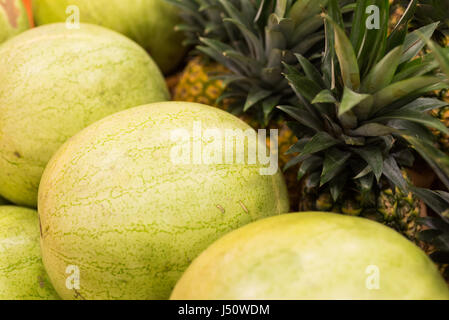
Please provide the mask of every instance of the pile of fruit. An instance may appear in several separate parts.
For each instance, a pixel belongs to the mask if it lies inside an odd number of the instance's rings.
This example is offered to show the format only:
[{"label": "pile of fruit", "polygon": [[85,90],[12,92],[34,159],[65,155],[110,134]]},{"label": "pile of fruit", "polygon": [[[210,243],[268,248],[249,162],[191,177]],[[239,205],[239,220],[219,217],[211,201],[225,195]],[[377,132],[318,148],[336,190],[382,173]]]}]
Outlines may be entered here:
[{"label": "pile of fruit", "polygon": [[449,52],[447,33],[449,26],[449,1],[327,0],[92,0],[0,0],[0,299],[444,299],[449,299]]}]

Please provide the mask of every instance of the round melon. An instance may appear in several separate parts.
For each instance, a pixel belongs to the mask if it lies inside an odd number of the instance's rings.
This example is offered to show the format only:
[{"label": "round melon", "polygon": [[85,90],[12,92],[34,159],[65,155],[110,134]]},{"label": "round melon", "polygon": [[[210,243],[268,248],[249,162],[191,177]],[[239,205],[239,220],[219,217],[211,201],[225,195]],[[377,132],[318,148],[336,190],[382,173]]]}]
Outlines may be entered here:
[{"label": "round melon", "polygon": [[42,262],[39,240],[39,225],[37,212],[33,210],[18,207],[8,206],[0,206],[0,300],[48,300],[59,299],[48,278]]},{"label": "round melon", "polygon": [[[76,21],[74,14],[79,14],[79,21],[86,23],[97,24],[112,29],[129,37],[137,42],[148,51],[164,73],[168,73],[176,68],[184,56],[186,49],[182,46],[183,34],[175,31],[175,25],[181,22],[178,13],[178,9],[164,0],[148,0],[134,1],[112,0],[34,0],[33,4],[35,20],[37,25],[59,22],[67,22],[72,23]],[[78,9],[73,10],[74,6]]]},{"label": "round melon", "polygon": [[186,299],[309,299],[449,299],[449,289],[431,260],[417,247],[395,231],[378,223],[365,219],[329,213],[306,212],[278,216],[265,219],[250,224],[228,234],[214,243],[193,262],[177,284],[171,296],[173,300]]},{"label": "round melon", "polygon": [[0,0],[0,44],[4,42],[8,39],[28,29],[29,27],[29,22],[26,10],[23,5],[22,0]]},{"label": "round melon", "polygon": [[[75,136],[62,146],[49,163],[44,173],[39,191],[39,212],[43,232],[41,241],[44,263],[57,292],[66,299],[83,297],[87,299],[167,299],[176,282],[193,259],[212,242],[227,232],[260,218],[287,212],[289,206],[284,178],[277,168],[273,175],[262,175],[260,170],[267,167],[258,161],[231,161],[227,164],[217,160],[209,161],[207,149],[222,150],[223,155],[241,155],[257,143],[266,152],[265,140],[259,143],[250,135],[240,143],[221,143],[218,136],[212,140],[211,131],[224,135],[227,130],[255,133],[247,124],[230,114],[219,109],[200,104],[177,102],[165,102],[138,107],[115,114],[92,125]],[[79,266],[81,279],[80,288],[76,293],[65,288],[65,271],[67,264]],[[191,160],[201,155],[205,161]]]},{"label": "round melon", "polygon": [[157,66],[143,49],[131,40],[117,33],[95,25],[82,25],[80,30],[69,30],[62,24],[53,24],[29,30],[0,45],[0,195],[19,205],[35,207],[37,202],[37,191],[42,172],[51,156],[67,139],[92,123],[111,114],[129,108],[148,103],[167,100],[169,96],[163,76]]}]

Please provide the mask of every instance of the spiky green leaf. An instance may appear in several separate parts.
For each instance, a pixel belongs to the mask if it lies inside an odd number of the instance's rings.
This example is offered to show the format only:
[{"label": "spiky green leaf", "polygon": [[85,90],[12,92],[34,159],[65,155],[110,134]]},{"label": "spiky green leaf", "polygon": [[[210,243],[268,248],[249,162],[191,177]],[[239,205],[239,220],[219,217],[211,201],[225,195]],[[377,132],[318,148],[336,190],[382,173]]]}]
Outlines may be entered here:
[{"label": "spiky green leaf", "polygon": [[361,92],[368,93],[375,93],[384,88],[388,86],[392,81],[398,67],[400,59],[402,55],[402,47],[397,47],[397,48],[388,53],[385,57],[374,66],[363,81],[361,87]]},{"label": "spiky green leaf", "polygon": [[370,97],[372,95],[366,94],[362,94],[355,92],[347,87],[345,87],[344,90],[342,100],[340,105],[338,109],[338,113],[340,116],[345,113],[351,110],[356,106],[363,101],[364,101]]},{"label": "spiky green leaf", "polygon": [[321,174],[320,185],[322,186],[327,183],[332,179],[345,168],[347,164],[347,160],[351,157],[351,153],[347,152],[342,152],[337,149],[329,149],[325,154],[323,165],[323,169]]},{"label": "spiky green leaf", "polygon": [[381,90],[374,95],[373,113],[374,113],[386,107],[392,103],[403,98],[412,93],[419,90],[441,82],[441,79],[437,77],[424,76],[420,77],[412,78],[395,83],[392,84]]},{"label": "spiky green leaf", "polygon": [[388,135],[399,131],[395,129],[394,128],[377,123],[373,122],[375,123],[367,123],[352,131],[350,132],[354,135],[362,136],[367,137],[378,137]]},{"label": "spiky green leaf", "polygon": [[425,113],[418,112],[410,110],[398,110],[384,115],[376,118],[371,121],[378,122],[389,121],[393,119],[404,120],[422,124],[441,131],[446,134],[449,134],[449,129],[439,120]]},{"label": "spiky green leaf", "polygon": [[393,156],[390,156],[384,160],[383,167],[383,173],[387,178],[387,179],[400,189],[402,192],[406,193],[408,189],[407,181],[404,178],[400,168],[397,163]]},{"label": "spiky green leaf", "polygon": [[278,106],[277,108],[285,112],[293,118],[303,125],[312,129],[316,131],[317,132],[319,132],[323,130],[322,124],[314,115],[309,112],[303,107],[299,106],[300,107],[284,106]]},{"label": "spiky green leaf", "polygon": [[336,99],[330,90],[324,89],[315,96],[311,103],[313,104],[322,103],[336,103],[337,101]]},{"label": "spiky green leaf", "polygon": [[317,169],[322,166],[323,160],[321,157],[315,156],[311,156],[302,162],[297,174],[297,180],[298,180],[302,179],[305,175]]},{"label": "spiky green leaf", "polygon": [[335,51],[337,55],[340,68],[344,85],[350,89],[354,90],[358,90],[360,83],[360,73],[357,58],[351,43],[344,31],[328,16],[325,17],[332,25],[334,29],[335,44]]},{"label": "spiky green leaf", "polygon": [[438,26],[439,22],[436,22],[420,28],[411,33],[407,34],[407,35],[404,41],[404,47],[403,45],[404,50],[402,58],[400,60],[400,64],[408,61],[415,57],[423,48],[428,40],[430,39]]},{"label": "spiky green leaf", "polygon": [[257,103],[271,95],[272,92],[267,90],[263,90],[257,87],[253,87],[249,93],[244,106],[243,111],[246,112],[246,111]]},{"label": "spiky green leaf", "polygon": [[369,147],[371,148],[367,148],[353,149],[353,151],[362,157],[370,167],[375,176],[377,181],[379,181],[382,175],[383,169],[383,157],[382,152],[379,148],[373,147]]}]

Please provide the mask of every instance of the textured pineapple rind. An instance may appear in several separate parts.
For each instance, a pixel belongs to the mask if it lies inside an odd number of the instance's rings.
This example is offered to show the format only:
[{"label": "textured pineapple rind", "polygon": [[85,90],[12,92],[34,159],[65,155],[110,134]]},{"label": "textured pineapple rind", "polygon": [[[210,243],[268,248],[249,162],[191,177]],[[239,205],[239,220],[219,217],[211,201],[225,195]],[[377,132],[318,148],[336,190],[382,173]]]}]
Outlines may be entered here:
[{"label": "textured pineapple rind", "polygon": [[[440,132],[440,131],[433,129],[432,130],[432,131],[437,141],[439,149],[446,153],[447,154],[449,154],[449,136]],[[449,106],[446,106],[441,108],[437,110],[433,110],[432,115],[436,118],[440,120],[445,126],[449,128]],[[444,100],[447,102],[449,99],[445,93]]]}]

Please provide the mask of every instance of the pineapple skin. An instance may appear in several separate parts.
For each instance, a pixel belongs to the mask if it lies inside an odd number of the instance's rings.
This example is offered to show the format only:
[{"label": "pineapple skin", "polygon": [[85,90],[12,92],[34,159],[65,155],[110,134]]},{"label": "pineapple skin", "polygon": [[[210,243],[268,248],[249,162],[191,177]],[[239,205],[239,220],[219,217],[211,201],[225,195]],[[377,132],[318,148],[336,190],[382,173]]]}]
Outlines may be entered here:
[{"label": "pineapple skin", "polygon": [[217,63],[211,62],[198,56],[189,62],[182,72],[178,82],[174,89],[173,101],[183,101],[199,103],[217,107],[226,110],[227,108],[226,103],[217,105],[216,101],[224,91],[224,85],[222,80],[211,80],[209,75],[213,73],[216,74],[222,74],[230,72],[224,67]]},{"label": "pineapple skin", "polygon": [[[432,128],[432,133],[433,133],[437,141],[439,149],[447,154],[449,154],[449,136],[440,132],[440,131],[433,129]],[[432,116],[439,119],[445,126],[449,128],[449,106],[446,106],[439,109],[434,110],[431,112]],[[449,102],[449,98],[448,93],[445,93],[444,100]]]},{"label": "pineapple skin", "polygon": [[[217,104],[216,101],[224,92],[225,86],[222,80],[210,79],[215,75],[222,75],[230,72],[225,67],[218,63],[209,61],[199,56],[197,56],[188,62],[185,68],[181,73],[178,83],[174,86],[173,93],[173,101],[180,101],[195,102],[217,107],[226,111],[231,101],[226,99]],[[279,167],[282,168],[295,156],[286,154],[287,150],[299,140],[288,127],[283,119],[278,118],[270,122],[268,129],[278,129],[278,150]],[[297,210],[297,205],[299,201],[299,191],[297,177],[298,166],[287,169],[284,174],[287,185],[292,210]],[[256,120],[244,113],[240,118],[256,130],[262,128]],[[270,147],[270,138],[267,136],[267,146]]]},{"label": "pineapple skin", "polygon": [[[304,184],[305,178],[301,186],[301,198],[299,206],[301,211],[311,211],[315,210],[328,212],[341,213],[345,215],[358,216],[377,221],[394,229],[428,252],[429,250],[423,242],[418,239],[418,233],[422,230],[422,226],[417,222],[418,218],[424,216],[426,212],[425,207],[422,202],[415,196],[411,192],[406,194],[397,188],[393,190],[387,185],[383,185],[379,195],[368,192],[364,192],[354,186],[353,188],[347,188],[338,201],[334,202],[329,191],[318,191],[316,187],[310,188]],[[407,174],[404,169],[403,173],[404,177],[408,179]]]}]

